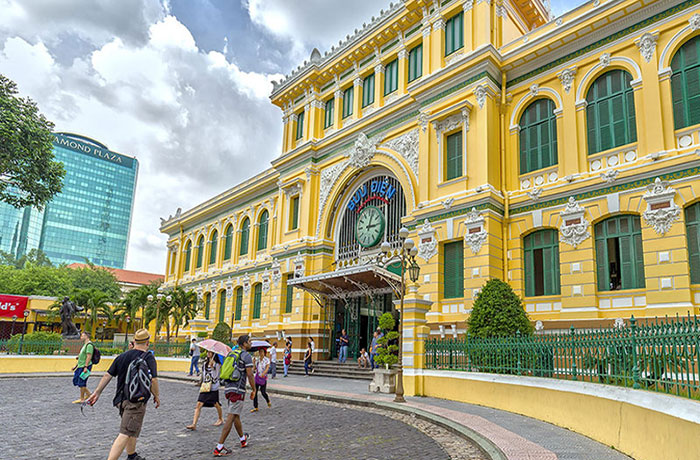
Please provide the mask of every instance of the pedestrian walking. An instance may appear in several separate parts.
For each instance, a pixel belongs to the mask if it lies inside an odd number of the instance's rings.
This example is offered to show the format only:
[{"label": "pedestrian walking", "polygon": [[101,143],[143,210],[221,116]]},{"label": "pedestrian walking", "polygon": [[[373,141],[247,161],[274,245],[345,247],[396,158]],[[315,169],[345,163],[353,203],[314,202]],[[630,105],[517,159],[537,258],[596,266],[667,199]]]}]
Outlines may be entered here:
[{"label": "pedestrian walking", "polygon": [[150,333],[145,329],[139,329],[134,335],[134,347],[118,356],[103,377],[95,391],[86,401],[93,406],[98,400],[103,390],[113,378],[117,376],[117,387],[113,405],[119,408],[121,419],[119,434],[113,443],[107,460],[117,460],[125,449],[129,460],[146,460],[136,453],[136,443],[141,431],[148,401],[152,394],[156,408],[160,407],[159,389],[156,360],[153,354],[149,352]]},{"label": "pedestrian walking", "polygon": [[222,408],[219,401],[220,375],[221,364],[218,355],[210,351],[207,351],[207,357],[202,368],[202,381],[192,424],[185,427],[190,430],[196,430],[197,423],[201,412],[202,407],[215,407],[218,414],[218,419],[212,426],[219,426],[224,423],[223,418]]},{"label": "pedestrian walking", "polygon": [[361,368],[366,368],[370,366],[370,358],[365,348],[361,348],[360,354],[358,358],[358,367]]},{"label": "pedestrian walking", "polygon": [[251,347],[249,335],[242,335],[237,340],[238,346],[226,357],[222,366],[220,378],[225,384],[225,395],[228,402],[228,414],[218,443],[213,452],[214,457],[221,457],[230,455],[233,451],[225,447],[224,443],[234,425],[239,438],[241,447],[246,447],[249,435],[243,432],[242,424],[240,418],[243,409],[246,390],[246,380],[252,388],[251,396],[252,400],[256,396],[252,357],[248,351]]},{"label": "pedestrian walking", "polygon": [[88,332],[84,330],[81,333],[80,337],[83,342],[83,345],[77,357],[76,356],[77,362],[73,369],[74,373],[73,380],[73,385],[79,388],[79,399],[72,402],[76,404],[82,403],[89,398],[90,394],[89,390],[87,388],[87,380],[90,374],[92,367],[92,359],[95,348],[91,341]]},{"label": "pedestrian walking", "polygon": [[311,341],[307,344],[307,349],[304,356],[304,363],[305,375],[309,377],[309,369],[313,375],[312,351],[313,352]]},{"label": "pedestrian walking", "polygon": [[379,333],[380,332],[376,331],[373,333],[373,337],[371,342],[370,351],[370,359],[371,369],[372,369],[376,368],[374,360],[376,355],[378,351],[379,345],[378,338],[379,340]]},{"label": "pedestrian walking", "polygon": [[347,359],[348,350],[349,346],[349,338],[344,328],[343,330],[342,328],[341,333],[339,340],[340,341],[339,345],[339,363],[345,363]]},{"label": "pedestrian walking", "polygon": [[315,350],[315,343],[312,337],[309,337],[308,342],[310,345],[312,352],[312,354]]},{"label": "pedestrian walking", "polygon": [[271,402],[266,390],[267,380],[267,376],[270,370],[271,364],[270,358],[266,357],[266,349],[260,347],[258,356],[255,360],[255,375],[254,379],[255,383],[255,395],[253,399],[254,408],[250,412],[258,412],[258,393],[262,394],[267,403],[268,407],[271,407]]},{"label": "pedestrian walking", "polygon": [[291,365],[292,359],[291,341],[287,341],[284,352],[283,362],[284,370],[284,377],[287,377],[288,375],[289,366]]},{"label": "pedestrian walking", "polygon": [[277,350],[278,342],[274,341],[271,348],[270,349],[270,370],[269,375],[273,380],[276,376],[277,354]]},{"label": "pedestrian walking", "polygon": [[195,370],[198,377],[200,374],[200,370],[198,365],[200,357],[200,349],[197,343],[195,338],[192,338],[189,350],[189,354],[191,357],[190,369],[188,375],[191,376],[193,375],[193,370]]}]

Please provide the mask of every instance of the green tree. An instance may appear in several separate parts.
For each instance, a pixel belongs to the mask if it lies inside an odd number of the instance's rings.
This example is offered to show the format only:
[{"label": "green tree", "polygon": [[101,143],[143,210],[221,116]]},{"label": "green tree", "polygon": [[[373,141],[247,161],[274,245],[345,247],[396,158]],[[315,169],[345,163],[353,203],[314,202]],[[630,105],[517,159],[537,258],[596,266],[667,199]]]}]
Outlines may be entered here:
[{"label": "green tree", "polygon": [[533,333],[533,327],[523,307],[521,299],[515,294],[510,285],[498,279],[490,279],[484,286],[474,302],[472,311],[468,321],[468,332],[470,336],[481,337],[513,336],[519,331],[522,335],[529,335]]},{"label": "green tree", "polygon": [[83,313],[86,317],[85,330],[90,330],[93,338],[100,316],[105,317],[109,322],[113,317],[113,309],[110,303],[110,299],[108,295],[94,288],[88,289],[81,289],[75,292],[73,300],[76,304],[84,309]]},{"label": "green tree", "polygon": [[89,263],[85,266],[72,268],[66,267],[62,267],[67,272],[72,283],[75,289],[94,289],[99,290],[106,294],[111,301],[115,301],[121,297],[122,292],[117,279],[113,271],[108,268],[99,267]]},{"label": "green tree", "polygon": [[398,345],[396,342],[399,337],[399,333],[394,330],[396,322],[392,314],[387,312],[380,316],[379,321],[379,327],[384,331],[384,335],[377,340],[380,346],[374,359],[376,363],[391,366],[398,363]]},{"label": "green tree", "polygon": [[231,339],[231,329],[229,325],[223,322],[219,322],[215,327],[212,333],[212,339],[228,344]]},{"label": "green tree", "polygon": [[175,336],[177,339],[180,326],[187,326],[190,320],[196,316],[201,306],[201,303],[196,293],[191,290],[187,291],[181,287],[176,287],[170,294],[172,298],[172,309],[171,313],[175,324]]},{"label": "green tree", "polygon": [[62,188],[62,181],[65,173],[62,163],[54,161],[52,132],[54,125],[39,112],[36,103],[29,99],[19,97],[16,83],[0,74],[0,178],[0,200],[17,208],[29,206],[43,208]]},{"label": "green tree", "polygon": [[47,255],[40,249],[31,249],[28,253],[23,255],[19,258],[17,258],[11,253],[0,251],[0,265],[11,266],[20,269],[24,268],[28,264],[36,266],[54,267]]},{"label": "green tree", "polygon": [[153,320],[156,320],[156,334],[161,330],[163,325],[165,325],[166,331],[166,340],[169,344],[171,325],[170,320],[173,310],[173,302],[166,299],[168,294],[163,293],[163,299],[157,299],[157,286],[153,295],[153,300],[148,302],[145,311],[145,323],[148,327]]}]

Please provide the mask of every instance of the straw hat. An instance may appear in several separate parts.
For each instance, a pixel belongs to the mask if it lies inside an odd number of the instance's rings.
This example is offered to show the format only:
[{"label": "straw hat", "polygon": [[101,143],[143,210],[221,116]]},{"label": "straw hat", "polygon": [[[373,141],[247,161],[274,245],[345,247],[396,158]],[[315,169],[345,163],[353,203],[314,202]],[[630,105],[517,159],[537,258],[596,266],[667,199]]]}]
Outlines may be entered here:
[{"label": "straw hat", "polygon": [[150,340],[150,335],[147,329],[141,329],[137,330],[134,335],[134,341],[137,343],[142,343],[146,342]]}]

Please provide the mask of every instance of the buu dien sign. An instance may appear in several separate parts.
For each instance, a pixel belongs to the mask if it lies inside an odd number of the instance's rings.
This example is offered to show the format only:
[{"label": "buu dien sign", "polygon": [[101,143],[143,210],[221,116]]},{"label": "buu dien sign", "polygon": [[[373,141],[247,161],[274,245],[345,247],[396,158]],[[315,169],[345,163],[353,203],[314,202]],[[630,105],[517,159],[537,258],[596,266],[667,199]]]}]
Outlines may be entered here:
[{"label": "buu dien sign", "polygon": [[379,178],[365,183],[356,190],[349,202],[347,206],[347,210],[359,212],[364,207],[366,203],[372,200],[377,199],[388,204],[391,199],[395,197],[396,193],[396,188],[385,178]]}]

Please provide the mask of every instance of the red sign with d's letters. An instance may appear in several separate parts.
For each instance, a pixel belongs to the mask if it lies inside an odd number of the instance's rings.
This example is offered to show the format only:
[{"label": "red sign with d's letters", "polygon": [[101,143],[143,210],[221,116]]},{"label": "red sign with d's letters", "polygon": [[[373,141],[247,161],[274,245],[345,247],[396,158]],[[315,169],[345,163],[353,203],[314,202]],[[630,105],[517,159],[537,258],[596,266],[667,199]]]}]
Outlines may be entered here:
[{"label": "red sign with d's letters", "polygon": [[6,317],[11,318],[15,316],[22,318],[28,302],[28,297],[24,296],[6,295],[0,295],[0,317]]}]

